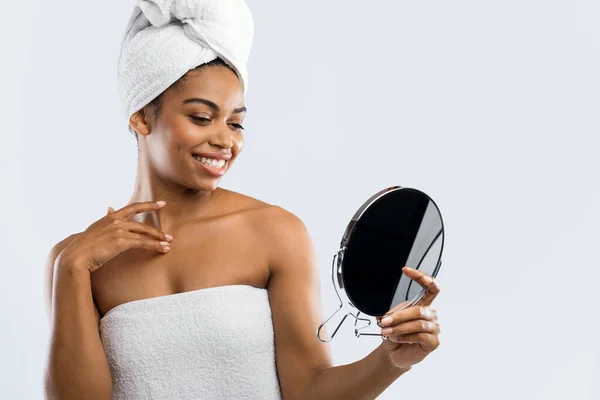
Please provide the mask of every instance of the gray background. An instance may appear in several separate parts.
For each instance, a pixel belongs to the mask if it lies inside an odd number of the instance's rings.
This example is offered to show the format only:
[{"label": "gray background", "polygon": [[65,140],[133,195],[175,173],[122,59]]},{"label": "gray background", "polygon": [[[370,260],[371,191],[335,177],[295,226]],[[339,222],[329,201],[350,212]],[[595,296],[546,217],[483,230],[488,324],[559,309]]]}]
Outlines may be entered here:
[{"label": "gray background", "polygon": [[[314,240],[321,270],[324,315],[328,315],[338,304],[330,279],[330,262],[349,218],[368,196],[389,185],[413,186],[429,193],[440,206],[447,226],[444,265],[439,277],[443,292],[435,302],[442,329],[440,348],[396,382],[379,398],[544,399],[600,399],[599,266],[598,110],[600,106],[600,3],[580,0],[456,1],[313,1],[290,2],[249,0],[257,30],[249,65],[245,150],[220,185],[286,208],[304,220]],[[136,146],[119,111],[115,75],[121,36],[133,5],[130,1],[0,1],[1,72],[0,217],[0,398],[40,399],[48,333],[43,296],[43,264],[52,245],[103,216],[107,207],[122,208],[131,195],[136,163]],[[354,338],[350,323],[331,344],[335,364],[350,363],[363,357],[378,345],[378,338]]]}]

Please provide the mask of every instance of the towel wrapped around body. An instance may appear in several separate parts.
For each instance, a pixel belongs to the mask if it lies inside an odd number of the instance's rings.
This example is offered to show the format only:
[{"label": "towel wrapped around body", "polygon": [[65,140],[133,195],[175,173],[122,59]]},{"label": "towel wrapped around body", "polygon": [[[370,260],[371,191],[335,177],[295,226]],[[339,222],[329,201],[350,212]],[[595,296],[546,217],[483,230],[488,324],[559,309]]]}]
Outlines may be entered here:
[{"label": "towel wrapped around body", "polygon": [[113,383],[113,400],[159,399],[243,399],[280,400],[281,396],[276,368],[272,319],[267,290],[247,285],[232,285],[210,288],[132,301],[117,306],[107,312],[100,320],[100,334],[111,372]]}]

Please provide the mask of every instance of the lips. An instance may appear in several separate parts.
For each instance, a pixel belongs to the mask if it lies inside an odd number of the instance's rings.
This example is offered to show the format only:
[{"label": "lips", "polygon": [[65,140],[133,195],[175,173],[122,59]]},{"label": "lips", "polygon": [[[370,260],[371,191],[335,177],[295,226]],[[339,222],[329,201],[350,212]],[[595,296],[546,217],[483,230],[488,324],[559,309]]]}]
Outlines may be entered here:
[{"label": "lips", "polygon": [[[200,157],[194,154],[192,157],[195,163],[206,172],[215,177],[221,177],[226,172],[228,165],[228,161],[221,157],[219,162],[224,164],[220,167],[208,165],[204,163],[199,159]],[[206,156],[201,156],[204,157]],[[216,159],[218,158],[213,158]]]}]

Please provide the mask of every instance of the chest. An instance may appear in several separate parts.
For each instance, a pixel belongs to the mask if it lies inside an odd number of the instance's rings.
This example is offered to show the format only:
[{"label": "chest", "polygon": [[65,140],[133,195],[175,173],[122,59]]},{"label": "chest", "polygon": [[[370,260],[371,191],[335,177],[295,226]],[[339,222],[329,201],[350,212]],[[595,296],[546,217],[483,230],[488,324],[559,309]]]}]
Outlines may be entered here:
[{"label": "chest", "polygon": [[130,249],[120,254],[94,272],[91,277],[93,296],[101,315],[116,306],[131,301],[218,286],[243,284],[266,288],[269,277],[269,269],[266,244],[242,221],[236,218],[229,218],[215,221],[191,224],[184,226],[171,233],[175,238],[170,245],[171,249],[166,255],[157,251],[142,249]]}]

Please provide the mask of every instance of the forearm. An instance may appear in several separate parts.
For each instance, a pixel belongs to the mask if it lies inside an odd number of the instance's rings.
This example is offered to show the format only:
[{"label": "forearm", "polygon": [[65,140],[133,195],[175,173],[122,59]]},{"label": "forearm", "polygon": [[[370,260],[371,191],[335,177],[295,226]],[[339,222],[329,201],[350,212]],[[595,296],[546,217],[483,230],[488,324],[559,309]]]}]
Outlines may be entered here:
[{"label": "forearm", "polygon": [[92,294],[90,272],[62,266],[57,263],[54,277],[52,303],[52,313],[49,348],[44,380],[45,398],[50,399],[110,399],[112,395],[112,384],[108,364],[99,335]]},{"label": "forearm", "polygon": [[314,400],[339,399],[375,399],[400,376],[409,370],[407,369],[400,369],[392,365],[385,354],[383,348],[380,346],[364,358],[356,362],[345,365],[332,367],[322,370],[303,391],[297,396],[298,400],[310,399]]}]

